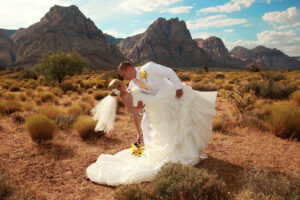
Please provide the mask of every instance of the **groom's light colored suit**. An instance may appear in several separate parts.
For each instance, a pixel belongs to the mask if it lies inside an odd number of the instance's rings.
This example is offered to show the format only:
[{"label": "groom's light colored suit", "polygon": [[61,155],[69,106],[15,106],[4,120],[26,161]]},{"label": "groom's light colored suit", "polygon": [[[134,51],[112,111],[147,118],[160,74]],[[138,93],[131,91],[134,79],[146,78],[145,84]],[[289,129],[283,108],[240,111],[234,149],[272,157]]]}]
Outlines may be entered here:
[{"label": "groom's light colored suit", "polygon": [[[136,77],[136,78],[131,80],[129,84],[129,88],[131,89],[135,86],[137,86],[141,88],[143,92],[155,95],[165,84],[165,79],[168,79],[174,86],[176,90],[184,88],[183,87],[183,85],[181,81],[178,77],[177,75],[172,69],[162,65],[153,62],[149,62],[144,65],[140,67],[135,68],[137,72]],[[143,116],[141,123],[141,127],[143,132],[144,141],[146,148],[149,143],[151,138],[150,137],[149,133],[151,130],[150,124],[150,120],[147,115],[144,111]],[[174,94],[174,99],[175,97],[175,92]]]}]

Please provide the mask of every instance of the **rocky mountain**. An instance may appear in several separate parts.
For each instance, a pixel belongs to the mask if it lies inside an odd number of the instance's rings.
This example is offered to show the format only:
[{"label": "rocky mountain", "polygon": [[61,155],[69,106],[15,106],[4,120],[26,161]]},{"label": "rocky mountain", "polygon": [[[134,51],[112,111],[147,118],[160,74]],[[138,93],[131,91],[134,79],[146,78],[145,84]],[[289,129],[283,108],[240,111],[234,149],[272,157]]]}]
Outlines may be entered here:
[{"label": "rocky mountain", "polygon": [[248,63],[257,63],[262,65],[267,66],[273,69],[300,69],[300,61],[295,58],[290,57],[284,54],[284,53],[277,49],[273,49],[267,48],[263,46],[258,46],[252,49],[248,49],[243,47],[238,46],[231,50],[230,52],[233,57],[238,58]]},{"label": "rocky mountain", "polygon": [[7,29],[4,29],[5,32],[10,36],[16,32],[18,30],[9,29],[11,30]]},{"label": "rocky mountain", "polygon": [[116,38],[108,34],[104,33],[104,35],[110,44],[117,44],[122,40],[124,39],[122,38]]},{"label": "rocky mountain", "polygon": [[59,51],[57,50],[70,51],[73,49],[77,51],[86,58],[90,60],[93,67],[100,68],[116,68],[123,58],[122,55],[116,46],[109,44],[104,35],[95,25],[92,20],[86,18],[76,6],[63,7],[55,5],[50,10],[38,23],[36,23],[25,29],[20,29],[14,33],[11,37],[14,42],[14,51],[16,59],[15,65],[33,65],[41,55],[50,51]]},{"label": "rocky mountain", "polygon": [[159,18],[154,22],[152,23],[144,33],[140,34],[130,37],[126,38],[119,43],[118,46],[127,59],[134,63],[134,64],[143,63],[151,60],[152,61],[168,66],[173,67],[182,67],[180,68],[198,66],[209,64],[212,62],[207,53],[203,50],[198,47],[195,41],[193,41],[184,21],[179,21],[178,18],[167,20],[163,18]]},{"label": "rocky mountain", "polygon": [[5,66],[10,64],[14,61],[13,46],[13,42],[9,36],[4,29],[0,29],[0,65],[1,65]]},{"label": "rocky mountain", "polygon": [[213,62],[217,64],[221,67],[240,67],[246,64],[239,59],[238,59],[231,57],[230,53],[228,51],[223,42],[220,38],[213,36],[212,36],[204,40],[205,39],[198,38],[200,39],[194,39],[197,43],[198,47],[206,51],[213,61]]}]

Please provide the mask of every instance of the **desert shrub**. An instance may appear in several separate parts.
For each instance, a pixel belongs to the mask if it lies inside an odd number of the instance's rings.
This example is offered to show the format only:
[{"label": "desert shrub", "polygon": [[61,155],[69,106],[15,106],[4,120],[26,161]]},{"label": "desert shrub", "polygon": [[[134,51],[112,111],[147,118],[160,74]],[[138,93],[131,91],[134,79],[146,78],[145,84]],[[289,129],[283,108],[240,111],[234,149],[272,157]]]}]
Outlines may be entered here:
[{"label": "desert shrub", "polygon": [[39,86],[34,89],[39,92],[40,92],[44,91],[44,87],[43,86]]},{"label": "desert shrub", "polygon": [[284,86],[281,86],[277,83],[271,80],[267,80],[269,81],[262,81],[260,82],[256,81],[252,81],[248,83],[244,86],[244,91],[246,92],[250,92],[248,91],[252,90],[254,91],[256,96],[259,96],[264,98],[279,99],[286,98],[295,91],[297,90],[297,88],[293,86],[288,85]]},{"label": "desert shrub", "polygon": [[35,97],[35,93],[33,89],[27,89],[25,92],[25,93],[27,96],[32,98]]},{"label": "desert shrub", "polygon": [[195,90],[200,91],[217,91],[217,88],[213,85],[203,83],[199,82],[197,83],[192,83],[191,87]]},{"label": "desert shrub", "polygon": [[100,80],[102,81],[98,81],[96,84],[96,88],[98,89],[101,89],[106,88],[106,84],[105,80]]},{"label": "desert shrub", "polygon": [[13,92],[16,91],[20,91],[20,86],[13,84],[15,85],[11,85],[8,90]]},{"label": "desert shrub", "polygon": [[234,128],[234,125],[232,121],[227,114],[223,114],[220,116],[218,116],[214,118],[212,126],[213,126],[213,130],[217,132],[225,134],[229,134],[231,133],[233,128]]},{"label": "desert shrub", "polygon": [[300,105],[300,90],[298,90],[294,92],[290,95],[290,99],[296,102],[299,107]]},{"label": "desert shrub", "polygon": [[52,89],[53,94],[54,94],[58,97],[62,97],[62,96],[64,92],[61,88],[56,87]]},{"label": "desert shrub", "polygon": [[74,122],[76,121],[77,117],[76,115],[59,115],[55,117],[54,120],[60,130],[67,130],[71,129]]},{"label": "desert shrub", "polygon": [[21,112],[13,112],[15,113],[11,114],[11,118],[12,118],[14,122],[20,123],[24,123],[25,121],[25,117],[23,113]]},{"label": "desert shrub", "polygon": [[89,104],[89,105],[93,105],[94,104],[94,100],[92,96],[88,94],[85,94],[81,96],[81,100]]},{"label": "desert shrub", "polygon": [[103,98],[108,95],[108,92],[104,91],[95,91],[93,94],[93,95],[96,101],[97,100],[101,100]]},{"label": "desert shrub", "polygon": [[194,75],[192,78],[192,82],[199,82],[204,78],[200,75]]},{"label": "desert shrub", "polygon": [[300,125],[299,121],[300,117],[300,112],[299,108],[295,105],[291,103],[280,103],[282,104],[277,104],[271,105],[271,112],[270,119],[267,121],[269,125],[272,132],[276,135],[280,137],[286,138],[293,137],[299,138],[300,136]]},{"label": "desert shrub", "polygon": [[225,199],[229,199],[227,192],[225,191],[225,187],[217,177],[209,174],[205,169],[198,169],[190,165],[184,165],[177,163],[166,163],[161,169],[156,176],[152,182],[145,186],[141,186],[136,184],[130,185],[122,186],[115,190],[114,197],[116,199],[124,200],[135,199],[184,199],[188,200],[197,199],[206,200],[210,199],[212,200],[216,199],[220,200]]},{"label": "desert shrub", "polygon": [[111,79],[118,79],[122,80],[122,78],[119,74],[117,70],[107,70],[109,71],[104,71],[101,76],[101,79],[108,81]]},{"label": "desert shrub", "polygon": [[70,99],[65,99],[62,101],[62,105],[66,106],[70,106],[72,104],[72,100]]},{"label": "desert shrub", "polygon": [[8,177],[2,176],[2,172],[1,174],[0,181],[0,199],[4,200],[6,199],[13,194],[13,188],[9,182],[7,178]]},{"label": "desert shrub", "polygon": [[59,86],[62,90],[64,93],[65,93],[70,90],[71,92],[74,88],[74,85],[70,82],[65,81],[61,83],[60,82]]},{"label": "desert shrub", "polygon": [[220,73],[216,73],[215,78],[218,79],[224,79],[225,78],[225,74],[218,72]]},{"label": "desert shrub", "polygon": [[234,86],[234,85],[229,83],[225,83],[222,85],[223,89],[228,90],[233,90]]},{"label": "desert shrub", "polygon": [[182,82],[183,81],[190,81],[191,79],[189,74],[187,73],[179,73],[179,75],[178,75]]},{"label": "desert shrub", "polygon": [[55,130],[56,130],[56,125],[54,121],[45,116],[41,114],[36,114],[29,116],[26,120],[25,127],[30,136],[33,141],[38,143],[45,140],[50,140],[53,138]]},{"label": "desert shrub", "polygon": [[54,102],[55,100],[55,95],[51,92],[42,92],[41,94],[40,92],[40,97],[43,102]]},{"label": "desert shrub", "polygon": [[67,113],[70,115],[76,115],[78,116],[84,114],[84,112],[81,106],[77,104],[74,104],[67,109]]},{"label": "desert shrub", "polygon": [[228,100],[232,102],[235,106],[238,111],[242,114],[244,114],[247,109],[250,106],[254,104],[254,100],[253,93],[251,90],[249,95],[245,93],[243,88],[241,87],[237,87],[235,90],[227,92],[227,96]]},{"label": "desert shrub", "polygon": [[242,191],[238,194],[236,200],[244,199],[247,197],[253,196],[253,198],[249,198],[247,199],[261,200],[259,199],[274,200],[291,200],[298,199],[299,195],[300,178],[298,176],[279,174],[272,173],[268,172],[264,172],[256,170],[252,170],[243,174],[243,182],[244,182]]},{"label": "desert shrub", "polygon": [[26,102],[26,95],[23,93],[19,93],[19,99],[24,102],[25,100]]},{"label": "desert shrub", "polygon": [[16,100],[17,99],[15,94],[11,92],[7,92],[3,94],[3,99],[8,100]]},{"label": "desert shrub", "polygon": [[82,101],[78,101],[77,104],[81,107],[85,114],[89,114],[91,109],[91,106],[89,104]]},{"label": "desert shrub", "polygon": [[265,124],[260,118],[255,115],[251,113],[248,113],[245,115],[240,119],[236,122],[236,126],[241,127],[250,127],[256,130],[261,131],[263,132],[268,130],[268,128]]},{"label": "desert shrub", "polygon": [[90,139],[96,137],[102,136],[105,133],[103,132],[95,132],[95,128],[97,123],[93,118],[86,116],[79,116],[73,126],[73,127],[78,133],[81,138],[85,140],[88,139]]},{"label": "desert shrub", "polygon": [[59,115],[64,115],[65,113],[65,112],[62,108],[55,106],[50,106],[46,105],[48,106],[42,106],[39,108],[39,112],[45,116],[46,116],[51,119],[53,119]]},{"label": "desert shrub", "polygon": [[32,70],[25,69],[24,71],[23,69],[23,71],[19,73],[18,78],[22,80],[27,79],[36,79],[34,80],[38,79],[38,76],[36,72]]},{"label": "desert shrub", "polygon": [[5,101],[0,101],[0,113],[5,114],[10,114],[18,111],[22,111],[22,107],[21,105],[18,101],[12,100],[6,100],[8,101],[3,100]]},{"label": "desert shrub", "polygon": [[259,72],[261,68],[261,66],[257,64],[253,63],[252,63],[247,66],[249,71],[252,72]]},{"label": "desert shrub", "polygon": [[286,78],[283,74],[279,72],[265,71],[263,72],[261,72],[260,75],[262,76],[263,80],[267,80],[278,81],[286,79]]},{"label": "desert shrub", "polygon": [[38,85],[37,81],[32,79],[31,79],[24,84],[24,88],[28,88],[35,89]]},{"label": "desert shrub", "polygon": [[36,106],[34,102],[25,102],[23,105],[23,109],[26,111],[30,111],[34,110]]},{"label": "desert shrub", "polygon": [[37,96],[38,97],[34,97],[34,99],[33,99],[36,104],[37,105],[41,105],[42,103],[42,102],[41,98]]},{"label": "desert shrub", "polygon": [[4,82],[4,83],[1,84],[1,87],[4,89],[9,90],[7,89],[11,86],[9,84]]}]

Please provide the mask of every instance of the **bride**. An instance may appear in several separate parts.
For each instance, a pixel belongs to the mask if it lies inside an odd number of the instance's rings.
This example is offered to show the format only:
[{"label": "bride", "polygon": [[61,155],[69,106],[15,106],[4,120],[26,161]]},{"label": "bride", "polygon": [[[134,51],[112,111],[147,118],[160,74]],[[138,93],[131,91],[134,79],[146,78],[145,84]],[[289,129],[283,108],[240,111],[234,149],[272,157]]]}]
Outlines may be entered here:
[{"label": "bride", "polygon": [[[137,183],[145,181],[150,181],[164,164],[168,162],[178,162],[195,165],[199,162],[201,157],[206,157],[204,151],[208,143],[212,128],[212,122],[215,115],[215,103],[217,92],[201,92],[193,90],[190,86],[183,85],[183,97],[174,99],[176,91],[173,85],[166,79],[163,86],[155,95],[146,93],[140,88],[136,86],[128,90],[123,82],[115,79],[110,83],[109,87],[112,91],[113,96],[119,95],[135,119],[138,112],[135,108],[139,102],[143,102],[146,112],[150,119],[151,130],[149,134],[151,139],[144,152],[140,158],[133,155],[130,149],[123,150],[113,155],[105,154],[101,154],[98,158],[96,162],[91,164],[86,170],[87,175],[90,180],[99,184],[116,185]],[[106,124],[110,124],[108,131],[114,126],[111,122],[116,116],[111,114],[111,111],[115,112],[115,108],[108,111],[107,105],[114,105],[114,103],[106,103],[106,107],[102,102],[112,99],[116,97],[108,96],[99,103],[92,111],[94,115],[94,119],[99,119],[98,123],[102,124],[102,131]],[[140,135],[140,129],[138,120],[134,120],[135,125]],[[101,117],[101,115],[109,117]]]}]

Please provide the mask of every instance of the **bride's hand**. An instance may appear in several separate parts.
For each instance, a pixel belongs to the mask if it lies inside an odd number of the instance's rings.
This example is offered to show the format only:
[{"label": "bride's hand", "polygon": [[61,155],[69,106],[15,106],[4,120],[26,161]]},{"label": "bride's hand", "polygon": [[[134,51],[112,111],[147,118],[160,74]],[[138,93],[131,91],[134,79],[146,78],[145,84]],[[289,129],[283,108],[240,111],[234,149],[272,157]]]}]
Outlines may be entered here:
[{"label": "bride's hand", "polygon": [[141,143],[143,141],[143,137],[140,133],[139,135],[138,133],[137,142]]},{"label": "bride's hand", "polygon": [[145,105],[145,103],[144,105],[142,101],[139,101],[137,106],[134,108],[138,111],[136,112],[140,112],[144,109]]}]

